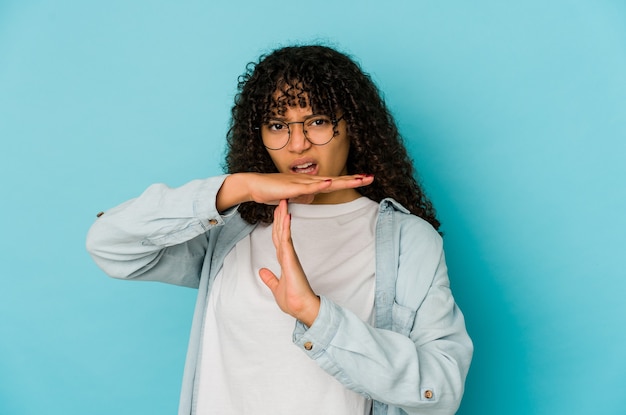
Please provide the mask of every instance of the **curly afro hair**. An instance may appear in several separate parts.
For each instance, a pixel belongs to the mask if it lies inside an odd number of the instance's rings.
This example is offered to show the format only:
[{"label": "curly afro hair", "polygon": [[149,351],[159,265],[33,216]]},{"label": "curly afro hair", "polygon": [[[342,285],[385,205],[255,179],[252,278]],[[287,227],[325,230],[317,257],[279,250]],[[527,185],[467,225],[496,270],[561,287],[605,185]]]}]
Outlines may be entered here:
[{"label": "curly afro hair", "polygon": [[[227,148],[224,168],[227,173],[247,172],[270,173],[278,172],[260,138],[259,128],[272,114],[282,114],[287,106],[311,107],[314,113],[331,115],[342,113],[347,126],[347,134],[350,139],[350,150],[347,162],[348,174],[366,173],[376,175],[373,184],[357,189],[361,194],[377,202],[388,197],[395,199],[412,213],[428,221],[437,230],[440,225],[431,203],[416,180],[414,168],[395,123],[379,91],[369,76],[349,57],[329,47],[317,45],[305,45],[280,48],[260,58],[259,62],[247,64],[245,73],[239,77],[238,90],[232,110],[232,117],[227,137]],[[271,223],[273,219],[273,207],[253,202],[241,204],[239,211],[243,218],[250,223]]]}]

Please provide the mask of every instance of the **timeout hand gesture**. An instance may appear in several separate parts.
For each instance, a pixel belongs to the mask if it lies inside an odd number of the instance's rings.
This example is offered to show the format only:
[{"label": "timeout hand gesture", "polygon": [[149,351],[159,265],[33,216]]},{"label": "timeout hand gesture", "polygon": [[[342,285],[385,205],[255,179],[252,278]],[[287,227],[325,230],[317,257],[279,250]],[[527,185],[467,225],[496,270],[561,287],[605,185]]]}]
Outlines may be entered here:
[{"label": "timeout hand gesture", "polygon": [[226,178],[218,194],[216,203],[219,211],[223,211],[240,203],[253,201],[261,204],[276,205],[282,199],[295,203],[311,203],[317,194],[328,193],[370,185],[374,181],[374,176],[362,174],[333,177],[316,176],[301,174],[271,173],[235,173]]},{"label": "timeout hand gesture", "polygon": [[275,210],[272,234],[272,239],[276,250],[277,258],[281,268],[281,274],[280,278],[267,268],[259,269],[259,276],[272,292],[276,302],[282,311],[296,318],[308,326],[312,325],[318,314],[320,306],[320,299],[313,291],[303,270],[293,245],[291,235],[291,216],[288,211],[288,203],[283,198]]}]

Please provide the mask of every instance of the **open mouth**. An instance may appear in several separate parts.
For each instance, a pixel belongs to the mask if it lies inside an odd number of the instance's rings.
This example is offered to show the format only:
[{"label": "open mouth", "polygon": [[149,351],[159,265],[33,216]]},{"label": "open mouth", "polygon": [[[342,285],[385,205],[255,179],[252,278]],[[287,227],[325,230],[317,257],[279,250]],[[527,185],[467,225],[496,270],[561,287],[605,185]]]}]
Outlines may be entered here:
[{"label": "open mouth", "polygon": [[317,170],[317,164],[316,164],[312,162],[307,162],[305,163],[299,164],[291,167],[291,169],[294,173],[309,174],[315,173]]}]

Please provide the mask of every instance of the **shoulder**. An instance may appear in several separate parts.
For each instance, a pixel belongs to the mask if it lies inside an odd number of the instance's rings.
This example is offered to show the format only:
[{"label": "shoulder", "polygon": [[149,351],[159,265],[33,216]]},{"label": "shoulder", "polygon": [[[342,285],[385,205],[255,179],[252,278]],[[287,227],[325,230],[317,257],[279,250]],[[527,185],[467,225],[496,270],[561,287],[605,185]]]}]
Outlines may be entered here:
[{"label": "shoulder", "polygon": [[388,217],[387,223],[392,228],[395,238],[399,240],[401,250],[409,245],[415,251],[426,249],[430,250],[441,251],[443,247],[443,241],[441,235],[434,229],[430,223],[423,219],[410,213],[407,209],[395,200],[390,198],[386,198],[381,201],[379,205],[379,218],[383,221]]}]

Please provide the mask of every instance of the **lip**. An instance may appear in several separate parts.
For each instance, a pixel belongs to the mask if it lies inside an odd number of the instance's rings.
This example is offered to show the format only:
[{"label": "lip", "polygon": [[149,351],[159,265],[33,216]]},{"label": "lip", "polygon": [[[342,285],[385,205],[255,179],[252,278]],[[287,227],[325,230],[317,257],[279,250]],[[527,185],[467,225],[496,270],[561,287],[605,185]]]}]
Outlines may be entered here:
[{"label": "lip", "polygon": [[293,173],[298,174],[304,174],[317,175],[319,168],[317,161],[311,158],[302,158],[294,160],[289,166],[289,170]]}]

